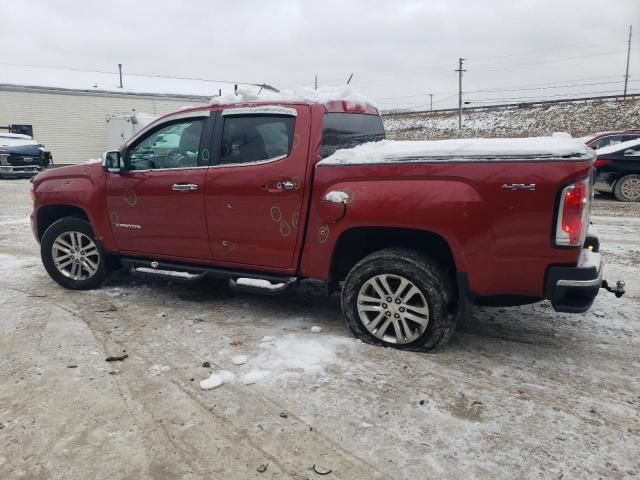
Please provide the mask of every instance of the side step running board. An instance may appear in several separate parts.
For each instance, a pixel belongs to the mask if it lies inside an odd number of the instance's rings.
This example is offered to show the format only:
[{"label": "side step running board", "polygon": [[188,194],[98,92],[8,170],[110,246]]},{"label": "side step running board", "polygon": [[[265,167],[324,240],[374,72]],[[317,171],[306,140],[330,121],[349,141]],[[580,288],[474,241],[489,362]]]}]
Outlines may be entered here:
[{"label": "side step running board", "polygon": [[182,271],[158,269],[147,267],[131,267],[131,273],[140,277],[156,279],[162,279],[185,283],[194,283],[202,279],[207,273],[201,273],[199,274]]},{"label": "side step running board", "polygon": [[287,290],[288,288],[296,283],[297,279],[291,278],[287,281],[274,283],[268,280],[262,279],[241,277],[233,280],[233,278],[229,280],[229,285],[233,290],[251,293],[257,293],[269,295],[274,295],[279,294]]},{"label": "side step running board", "polygon": [[173,281],[191,283],[199,280],[206,276],[224,279],[229,279],[230,287],[235,290],[254,293],[271,294],[279,294],[298,282],[298,278],[294,276],[275,275],[275,274],[223,269],[189,264],[183,264],[135,258],[121,258],[122,265],[130,269],[134,274],[149,278],[160,278]]}]

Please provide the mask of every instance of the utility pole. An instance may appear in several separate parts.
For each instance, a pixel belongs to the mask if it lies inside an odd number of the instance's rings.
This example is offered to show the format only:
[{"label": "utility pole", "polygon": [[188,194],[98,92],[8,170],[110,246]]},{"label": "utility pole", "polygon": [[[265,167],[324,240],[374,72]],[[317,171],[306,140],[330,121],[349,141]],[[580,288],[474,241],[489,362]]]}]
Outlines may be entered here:
[{"label": "utility pole", "polygon": [[118,64],[119,72],[119,88],[123,88],[122,73],[122,64]]},{"label": "utility pole", "polygon": [[626,100],[627,92],[627,88],[629,76],[630,51],[631,47],[632,29],[632,25],[630,25],[629,31],[627,56],[626,67],[625,79],[624,90],[623,100]]},{"label": "utility pole", "polygon": [[429,94],[430,98],[430,111],[433,111],[433,94],[431,93]]},{"label": "utility pole", "polygon": [[318,86],[318,78],[317,73],[315,76],[314,89],[317,90]]},{"label": "utility pole", "polygon": [[459,57],[459,62],[458,69],[454,70],[454,71],[458,72],[459,76],[459,104],[458,108],[459,118],[459,137],[462,137],[462,74],[467,71],[462,69],[464,59]]}]

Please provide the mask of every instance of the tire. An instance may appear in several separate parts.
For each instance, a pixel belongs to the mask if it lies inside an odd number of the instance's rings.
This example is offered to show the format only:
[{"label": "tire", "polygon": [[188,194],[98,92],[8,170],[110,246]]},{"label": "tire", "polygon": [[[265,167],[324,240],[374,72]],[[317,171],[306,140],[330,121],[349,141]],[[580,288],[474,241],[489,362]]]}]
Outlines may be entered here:
[{"label": "tire", "polygon": [[640,175],[626,175],[618,180],[615,185],[613,191],[615,197],[619,200],[625,202],[636,202],[640,201]]},{"label": "tire", "polygon": [[445,344],[455,331],[457,316],[452,314],[449,304],[455,291],[447,272],[432,259],[418,251],[404,248],[389,248],[370,254],[355,265],[348,274],[344,283],[341,296],[343,313],[347,324],[356,337],[367,343],[413,351],[431,351]]},{"label": "tire", "polygon": [[[88,290],[97,288],[103,283],[107,276],[106,258],[100,244],[96,241],[90,224],[84,220],[74,217],[66,217],[58,220],[48,227],[41,240],[41,256],[44,267],[53,280],[65,288],[73,290]],[[73,252],[74,247],[77,251]]]}]

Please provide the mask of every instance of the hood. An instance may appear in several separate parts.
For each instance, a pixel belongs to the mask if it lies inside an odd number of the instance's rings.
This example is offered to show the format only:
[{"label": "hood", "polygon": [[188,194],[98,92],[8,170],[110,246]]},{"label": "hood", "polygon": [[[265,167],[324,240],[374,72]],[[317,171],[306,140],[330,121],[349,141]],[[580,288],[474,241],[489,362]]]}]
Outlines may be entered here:
[{"label": "hood", "polygon": [[88,163],[52,168],[40,172],[33,180],[33,184],[38,184],[44,180],[59,179],[69,179],[81,177],[94,177],[104,173],[100,162],[86,162]]},{"label": "hood", "polygon": [[0,140],[0,153],[7,154],[11,154],[28,155],[38,157],[40,157],[42,151],[48,151],[40,144],[18,145],[3,145]]}]

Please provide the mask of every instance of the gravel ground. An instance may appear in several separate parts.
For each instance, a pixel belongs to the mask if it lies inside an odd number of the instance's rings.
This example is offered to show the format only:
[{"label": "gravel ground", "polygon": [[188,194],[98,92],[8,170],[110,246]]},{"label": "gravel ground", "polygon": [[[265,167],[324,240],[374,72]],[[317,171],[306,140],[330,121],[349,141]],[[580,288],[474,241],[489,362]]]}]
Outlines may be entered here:
[{"label": "gravel ground", "polygon": [[[640,378],[638,266],[640,262],[640,205],[621,204],[604,197],[596,201],[592,219],[602,239],[608,279],[625,278],[630,293],[620,301],[603,291],[591,311],[583,315],[556,314],[546,302],[518,308],[474,309],[473,319],[458,330],[449,347],[437,355],[408,353],[365,345],[352,338],[343,323],[336,296],[327,297],[317,284],[309,283],[280,298],[234,293],[214,281],[188,286],[146,281],[118,274],[104,288],[91,292],[66,292],[46,276],[27,219],[30,208],[27,181],[0,181],[0,479],[196,479],[292,478],[395,479],[632,478],[640,475]],[[199,381],[220,370],[230,371],[236,378],[213,390],[200,390]],[[246,385],[246,374],[262,372],[255,383]],[[245,365],[233,365],[232,356],[247,355]],[[125,361],[108,363],[105,357],[126,354]],[[310,333],[313,325],[322,327],[322,333]]]}]

